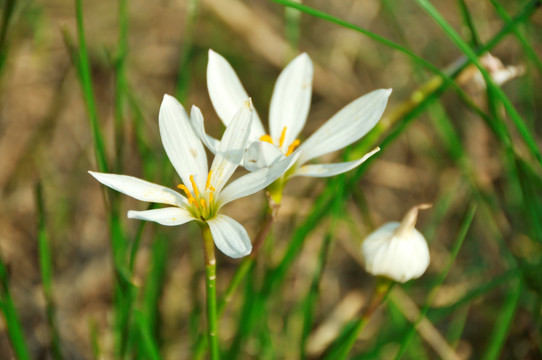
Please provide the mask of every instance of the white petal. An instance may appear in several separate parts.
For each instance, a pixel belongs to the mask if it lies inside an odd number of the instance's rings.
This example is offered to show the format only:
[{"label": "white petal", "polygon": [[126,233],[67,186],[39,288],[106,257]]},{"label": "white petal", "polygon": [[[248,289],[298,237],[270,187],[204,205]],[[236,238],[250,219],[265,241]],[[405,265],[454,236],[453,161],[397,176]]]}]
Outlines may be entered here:
[{"label": "white petal", "polygon": [[252,171],[258,170],[262,168],[270,166],[281,159],[285,157],[283,153],[279,148],[274,145],[264,141],[257,140],[251,143],[247,149],[243,159],[243,165],[247,170]]},{"label": "white petal", "polygon": [[275,85],[270,105],[269,120],[270,134],[274,142],[278,144],[282,132],[285,126],[287,128],[282,147],[283,151],[286,151],[288,147],[298,136],[305,124],[310,107],[312,90],[313,67],[312,62],[307,54],[303,53],[290,62],[286,68],[280,74]]},{"label": "white petal", "polygon": [[296,153],[277,162],[268,168],[263,168],[245,175],[237,179],[227,186],[221,193],[218,199],[219,206],[223,206],[228,203],[237,199],[253,194],[269,185],[282,175],[296,162],[299,157],[299,153]]},{"label": "white petal", "polygon": [[180,103],[174,98],[168,95],[164,95],[164,99],[160,108],[159,117],[159,121],[160,133],[165,150],[170,160],[185,185],[192,191],[192,185],[190,181],[190,176],[194,175],[195,181],[199,188],[204,187],[207,176],[207,160],[204,148],[200,140],[195,133],[190,123],[188,116]]},{"label": "white petal", "polygon": [[391,89],[380,89],[365,95],[352,102],[337,113],[305,141],[301,145],[299,149],[303,151],[300,162],[302,164],[313,158],[320,156],[345,147],[358,140],[374,127],[381,117],[386,106],[388,98],[391,93]]},{"label": "white petal", "polygon": [[381,149],[377,148],[376,149],[367,154],[360,159],[348,162],[326,164],[304,165],[296,169],[292,176],[323,177],[328,177],[337,175],[351,170],[362,164],[364,162],[370,157]]},{"label": "white petal", "polygon": [[194,130],[197,135],[203,142],[208,149],[215,155],[220,141],[206,134],[204,126],[204,121],[203,116],[200,110],[197,106],[192,106],[191,113],[191,119]]},{"label": "white petal", "polygon": [[216,246],[225,254],[233,258],[239,258],[248,255],[252,250],[252,245],[249,237],[243,226],[231,218],[225,215],[219,214],[214,218],[207,221],[209,226]]},{"label": "white petal", "polygon": [[248,144],[248,138],[253,118],[254,113],[250,99],[246,100],[234,117],[233,121],[227,127],[221,140],[211,167],[212,174],[211,177],[211,184],[217,193],[219,193],[240,163],[242,161],[245,150]]},{"label": "white petal", "polygon": [[175,191],[166,187],[142,180],[134,177],[123,175],[101,173],[89,171],[90,174],[100,182],[105,185],[124,194],[132,197],[138,200],[180,206],[187,204],[187,200],[182,195]]},{"label": "white petal", "polygon": [[134,211],[132,210],[128,211],[128,218],[133,219],[145,220],[150,221],[156,222],[162,225],[169,226],[174,226],[183,224],[195,219],[187,210],[181,208],[173,207],[167,207],[169,208],[164,208],[142,211]]},{"label": "white petal", "polygon": [[[225,58],[212,50],[209,50],[209,58],[207,70],[207,85],[212,104],[223,123],[228,126],[243,103],[249,97],[234,70]],[[261,121],[256,112],[253,128],[251,131],[251,139],[256,139],[265,134]]]}]

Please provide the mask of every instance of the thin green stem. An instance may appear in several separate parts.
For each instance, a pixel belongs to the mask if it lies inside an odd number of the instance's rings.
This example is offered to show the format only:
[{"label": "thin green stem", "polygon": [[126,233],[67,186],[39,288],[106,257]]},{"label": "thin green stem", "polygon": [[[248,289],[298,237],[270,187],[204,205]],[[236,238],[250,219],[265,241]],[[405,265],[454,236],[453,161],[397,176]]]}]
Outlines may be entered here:
[{"label": "thin green stem", "polygon": [[385,300],[395,282],[387,278],[379,277],[378,280],[377,285],[371,297],[369,304],[361,316],[357,321],[354,327],[350,332],[345,340],[335,348],[333,348],[326,354],[325,359],[345,359],[355,343],[361,332],[365,327],[373,314],[376,310]]},{"label": "thin green stem", "polygon": [[210,358],[213,360],[218,360],[220,356],[218,344],[218,322],[217,309],[216,286],[216,261],[214,249],[214,243],[210,228],[205,224],[202,229],[204,247],[206,274],[206,294],[207,324],[207,334],[210,351]]},{"label": "thin green stem", "polygon": [[56,321],[56,311],[53,297],[52,282],[52,259],[50,245],[45,223],[45,212],[42,188],[41,183],[38,183],[36,187],[36,196],[38,219],[38,235],[39,251],[40,267],[42,280],[42,284],[46,305],[46,315],[50,333],[50,343],[53,359],[58,360],[63,359],[61,348],[61,343]]}]

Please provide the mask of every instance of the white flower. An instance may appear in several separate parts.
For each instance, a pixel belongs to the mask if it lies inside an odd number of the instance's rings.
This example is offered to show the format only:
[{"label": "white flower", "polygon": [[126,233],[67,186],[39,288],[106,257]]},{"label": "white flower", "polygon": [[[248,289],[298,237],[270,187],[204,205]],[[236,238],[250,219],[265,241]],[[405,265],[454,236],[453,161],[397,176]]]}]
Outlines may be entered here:
[{"label": "white flower", "polygon": [[[205,150],[200,140],[195,134],[185,110],[179,102],[171,96],[165,95],[159,112],[159,128],[164,148],[171,162],[184,183],[178,186],[186,196],[164,186],[158,185],[131,176],[88,172],[103,184],[138,200],[173,205],[171,207],[142,211],[128,211],[129,218],[153,221],[168,226],[180,225],[193,220],[207,223],[210,229],[216,245],[222,252],[231,257],[236,258],[247,255],[251,252],[252,246],[246,230],[237,222],[228,216],[220,214],[219,210],[229,202],[254,193],[266,187],[280,176],[292,164],[292,160],[278,162],[271,167],[242,176],[226,186],[227,182],[241,161],[246,147],[254,113],[250,100],[245,100],[236,113],[232,114],[232,118],[216,150],[216,155],[209,171]],[[193,112],[200,112],[193,106]]]},{"label": "white flower", "polygon": [[426,270],[429,264],[430,260],[429,250],[424,236],[414,227],[416,222],[418,210],[423,209],[428,207],[428,205],[419,205],[411,209],[404,218],[401,223],[397,222],[390,222],[385,224],[370,234],[363,242],[361,248],[366,270],[373,275],[384,276],[403,283],[409,280],[420,277]]},{"label": "white flower", "polygon": [[[341,149],[357,141],[373,128],[383,114],[391,89],[374,91],[353,101],[330,119],[305,141],[301,143],[298,137],[305,124],[310,106],[312,90],[313,66],[308,54],[303,53],[290,62],[277,79],[271,100],[269,114],[269,135],[265,132],[261,121],[256,113],[250,137],[253,142],[248,149],[243,164],[248,170],[255,170],[268,166],[299,149],[301,154],[295,166],[288,173],[287,177],[296,176],[327,177],[348,171],[358,166],[378,149],[354,161],[330,164],[305,164],[311,160],[322,155]],[[225,125],[228,125],[235,110],[248,96],[231,65],[220,55],[210,49],[207,73],[207,82],[211,101],[218,115]],[[201,120],[193,118],[195,129],[211,149],[217,145],[217,141],[206,135]]]}]

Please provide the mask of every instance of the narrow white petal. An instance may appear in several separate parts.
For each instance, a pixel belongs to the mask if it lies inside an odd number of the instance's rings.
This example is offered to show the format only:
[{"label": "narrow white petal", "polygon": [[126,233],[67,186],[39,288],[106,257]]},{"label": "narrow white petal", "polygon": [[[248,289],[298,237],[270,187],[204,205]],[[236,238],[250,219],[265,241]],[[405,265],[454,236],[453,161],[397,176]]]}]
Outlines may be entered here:
[{"label": "narrow white petal", "polygon": [[[212,50],[209,50],[209,58],[207,70],[207,85],[212,104],[223,123],[228,126],[243,103],[249,97],[232,67],[225,58]],[[256,139],[265,133],[261,121],[256,112],[253,128],[251,131],[251,139]]]},{"label": "narrow white petal", "polygon": [[323,177],[329,177],[337,175],[351,170],[362,164],[364,162],[370,157],[381,149],[377,148],[376,149],[367,154],[361,158],[357,160],[348,162],[325,164],[304,165],[296,169],[292,176]]},{"label": "narrow white petal", "polygon": [[203,116],[200,110],[197,106],[192,106],[191,113],[191,119],[194,130],[197,135],[203,142],[206,147],[215,155],[220,141],[206,134],[204,126],[204,121]]},{"label": "narrow white petal", "polygon": [[249,237],[243,226],[231,218],[225,215],[220,214],[206,222],[209,226],[216,246],[225,254],[233,258],[239,258],[248,255],[252,250],[252,245]]},{"label": "narrow white petal", "polygon": [[274,145],[267,142],[257,140],[251,143],[247,149],[243,159],[243,165],[247,170],[252,171],[258,170],[262,168],[268,167],[281,159],[285,157],[283,153],[279,148]]},{"label": "narrow white petal", "polygon": [[101,183],[124,194],[132,197],[138,200],[180,206],[187,204],[187,200],[180,194],[172,189],[130,176],[122,175],[101,173],[89,171],[90,174]]},{"label": "narrow white petal", "polygon": [[164,99],[160,108],[159,117],[159,121],[160,133],[165,150],[170,160],[183,182],[185,186],[192,190],[192,186],[189,177],[193,174],[198,187],[204,187],[207,176],[207,160],[204,148],[200,140],[194,131],[187,114],[181,104],[174,98],[168,95],[164,95]]},{"label": "narrow white petal", "polygon": [[253,118],[254,113],[250,99],[246,99],[245,101],[234,117],[233,121],[227,127],[219,144],[216,155],[213,161],[211,168],[212,173],[211,180],[211,184],[217,193],[219,193],[233,173],[242,161],[245,150],[248,144],[248,138]]},{"label": "narrow white petal", "polygon": [[175,207],[167,207],[169,208],[164,208],[142,211],[134,211],[132,210],[128,211],[128,218],[133,219],[145,220],[150,221],[156,222],[162,225],[169,226],[174,226],[183,224],[195,219],[187,210],[181,208]]},{"label": "narrow white petal", "polygon": [[292,156],[286,157],[272,165],[271,167],[258,170],[245,175],[237,179],[228,185],[221,193],[217,201],[222,206],[232,201],[255,193],[260,190],[265,188],[286,172],[298,159],[300,154],[295,152]]},{"label": "narrow white petal", "polygon": [[381,117],[386,106],[388,98],[391,93],[391,89],[380,89],[365,95],[352,102],[337,113],[305,141],[301,145],[299,149],[303,151],[300,161],[301,164],[321,155],[326,154],[345,147],[358,140],[374,127]]},{"label": "narrow white petal", "polygon": [[305,124],[309,110],[311,101],[313,72],[313,66],[310,58],[305,52],[290,62],[286,68],[280,74],[275,85],[270,105],[269,119],[270,135],[277,144],[284,128],[287,127],[282,147],[285,152],[288,147],[298,136]]}]

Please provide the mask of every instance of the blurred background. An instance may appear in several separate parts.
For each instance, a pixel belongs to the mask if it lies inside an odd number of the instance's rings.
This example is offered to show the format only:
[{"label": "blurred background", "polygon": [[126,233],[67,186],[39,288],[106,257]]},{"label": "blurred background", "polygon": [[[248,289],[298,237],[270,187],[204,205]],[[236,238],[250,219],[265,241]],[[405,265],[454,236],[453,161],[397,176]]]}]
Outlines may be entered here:
[{"label": "blurred background", "polygon": [[[481,74],[471,65],[461,68],[467,57],[416,1],[366,0],[311,0],[302,3],[394,42],[454,78],[458,88],[445,84],[440,76],[402,52],[357,31],[270,1],[207,0],[117,1],[84,1],[82,11],[95,105],[89,104],[81,85],[81,39],[77,36],[76,3],[64,0],[39,1],[3,0],[0,57],[0,257],[5,266],[10,296],[18,312],[31,359],[53,359],[48,303],[52,305],[64,359],[115,358],[115,281],[108,215],[109,203],[116,203],[126,256],[138,241],[131,279],[136,289],[135,306],[153,320],[150,329],[164,359],[191,359],[191,348],[204,318],[201,313],[204,300],[202,250],[197,226],[166,228],[124,218],[128,209],[144,210],[148,205],[109,193],[86,173],[97,168],[91,119],[95,119],[103,135],[109,171],[135,176],[174,188],[179,182],[162,149],[157,124],[159,106],[164,93],[175,95],[188,110],[193,103],[202,109],[208,131],[218,137],[224,129],[211,105],[206,88],[207,49],[216,50],[231,62],[265,123],[274,82],[283,67],[298,53],[307,52],[315,64],[312,107],[302,136],[306,138],[345,104],[377,88],[394,88],[383,121],[375,133],[345,153],[328,159],[352,158],[380,144],[382,151],[350,183],[323,273],[306,347],[309,357],[318,357],[346,322],[355,318],[365,303],[376,281],[363,271],[358,247],[365,235],[387,221],[398,220],[414,205],[431,202],[434,207],[421,213],[418,225],[430,244],[432,262],[424,277],[393,290],[385,309],[377,313],[355,346],[359,358],[393,359],[425,303],[428,310],[403,358],[466,358],[541,359],[542,183],[540,144],[542,13],[533,1],[503,2],[461,0],[434,3],[439,13],[476,51],[493,42],[491,56],[482,61],[519,116],[512,116],[494,90],[487,90]],[[266,339],[248,336],[241,344],[239,358],[298,358],[303,313],[300,304],[309,290],[324,237],[329,233],[330,216],[323,216],[314,222],[282,284],[267,306]],[[314,199],[337,182],[320,179],[294,178],[288,185],[271,240],[265,245],[252,279],[256,284],[282,259],[294,232],[313,210]],[[244,225],[252,237],[256,234],[266,200],[261,193],[229,206],[226,211]],[[221,322],[221,343],[227,348],[236,342],[245,286],[240,287]],[[52,302],[43,292],[38,235],[48,238],[52,262]],[[222,293],[240,262],[219,255],[217,292]],[[5,320],[0,322],[0,358],[13,359]],[[457,257],[451,257],[469,213],[477,207]],[[427,296],[453,259],[445,280],[428,301]],[[510,29],[511,18],[519,25]]]}]

